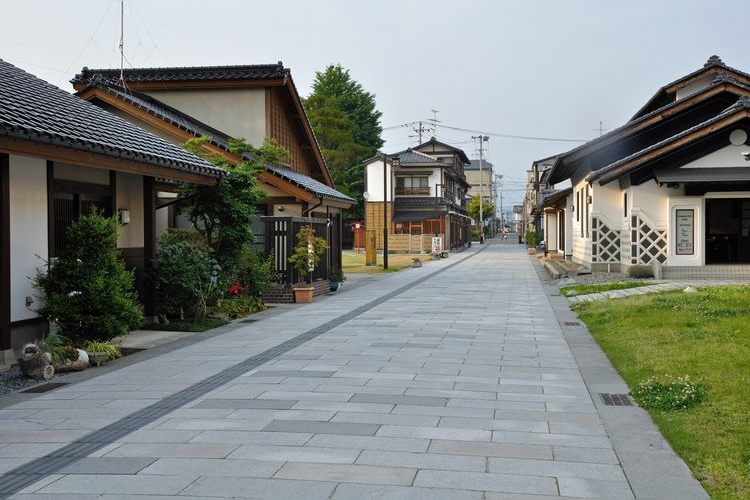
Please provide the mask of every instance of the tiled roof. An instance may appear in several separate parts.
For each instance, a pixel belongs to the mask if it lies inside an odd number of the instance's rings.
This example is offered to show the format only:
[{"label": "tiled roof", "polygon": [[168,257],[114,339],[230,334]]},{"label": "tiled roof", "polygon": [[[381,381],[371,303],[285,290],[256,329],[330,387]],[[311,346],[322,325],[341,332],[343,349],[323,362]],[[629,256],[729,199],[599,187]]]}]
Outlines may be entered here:
[{"label": "tiled roof", "polygon": [[740,111],[750,110],[750,97],[742,96],[737,101],[722,112],[714,117],[674,135],[617,161],[597,171],[591,173],[586,179],[590,182],[600,179],[609,181],[608,175],[624,165],[648,153],[652,152],[710,126]]},{"label": "tiled roof", "polygon": [[145,94],[134,91],[126,90],[121,87],[110,85],[103,81],[98,87],[110,94],[169,123],[198,136],[209,136],[215,144],[225,149],[229,147],[230,137],[222,132],[215,129]]},{"label": "tiled roof", "polygon": [[319,197],[355,203],[357,201],[329,186],[298,172],[286,167],[273,166],[267,165],[266,170],[313,193]]},{"label": "tiled roof", "polygon": [[[198,136],[209,136],[212,142],[222,148],[228,150],[229,146],[230,136],[207,125],[191,117],[180,111],[168,106],[156,99],[142,93],[124,89],[100,78],[96,78],[90,82],[90,86],[103,89],[111,95],[131,104],[171,124]],[[311,192],[317,196],[349,202],[357,201],[324,184],[286,167],[267,166],[266,170],[299,186]],[[245,155],[248,159],[252,157]]]},{"label": "tiled roof", "polygon": [[95,153],[216,178],[224,174],[223,170],[196,156],[94,105],[76,97],[0,59],[0,135],[35,142],[54,145],[76,150]]},{"label": "tiled roof", "polygon": [[[641,116],[634,118],[622,125],[604,134],[570,150],[560,155],[551,157],[553,159],[563,161],[569,156],[578,152],[595,146],[598,144],[604,144],[621,134],[638,126],[639,124],[647,122],[656,116],[681,105],[683,101],[675,101]],[[719,73],[708,86],[698,91],[694,95],[701,93],[708,93],[717,87],[727,84],[735,86],[740,89],[750,91],[750,87],[739,82],[730,75],[723,73]],[[557,169],[557,161],[555,161],[553,166]],[[555,183],[563,179],[555,179]],[[550,170],[549,175],[553,174]],[[538,160],[541,162],[546,160]]]},{"label": "tiled roof", "polygon": [[430,165],[437,166],[446,166],[445,162],[440,159],[424,153],[410,149],[408,149],[396,155],[388,155],[391,156],[398,156],[400,164],[403,166],[408,166],[408,164]]},{"label": "tiled roof", "polygon": [[[280,60],[277,64],[223,66],[160,68],[146,68],[124,69],[123,74],[126,82],[164,82],[187,81],[210,81],[276,79],[285,78],[289,73]],[[86,83],[97,75],[116,83],[120,76],[120,69],[92,69],[85,67],[72,79],[70,83]]]}]

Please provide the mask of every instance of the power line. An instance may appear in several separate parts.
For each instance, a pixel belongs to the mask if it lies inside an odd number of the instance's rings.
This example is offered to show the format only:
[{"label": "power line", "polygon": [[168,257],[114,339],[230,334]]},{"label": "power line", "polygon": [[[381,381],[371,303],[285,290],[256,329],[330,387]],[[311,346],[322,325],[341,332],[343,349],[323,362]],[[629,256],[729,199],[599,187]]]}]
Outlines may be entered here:
[{"label": "power line", "polygon": [[[468,129],[447,125],[441,122],[441,127],[452,130],[457,131],[503,138],[526,140],[562,142],[569,142],[582,143],[587,142],[591,139],[552,138],[548,137],[532,136],[481,131],[473,129]],[[409,127],[419,123],[421,121],[416,121],[398,125],[381,128],[384,131],[392,130],[404,127]],[[432,119],[428,119],[427,121],[432,121]]]}]

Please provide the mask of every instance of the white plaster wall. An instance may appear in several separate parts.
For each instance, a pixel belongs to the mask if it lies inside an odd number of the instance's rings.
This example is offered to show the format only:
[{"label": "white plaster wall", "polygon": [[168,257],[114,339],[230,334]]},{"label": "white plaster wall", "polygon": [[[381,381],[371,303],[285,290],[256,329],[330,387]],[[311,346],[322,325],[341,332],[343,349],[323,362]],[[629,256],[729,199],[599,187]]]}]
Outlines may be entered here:
[{"label": "white plaster wall", "polygon": [[140,248],[144,246],[144,227],[143,222],[144,218],[143,201],[143,180],[142,176],[122,173],[117,174],[116,210],[125,209],[129,210],[130,214],[130,223],[126,224],[120,224],[120,230],[118,236],[118,248]]},{"label": "white plaster wall", "polygon": [[242,137],[255,146],[261,146],[266,135],[266,108],[265,89],[229,89],[225,90],[180,90],[172,90],[168,92],[151,91],[147,92],[157,99],[199,120],[208,125],[233,137]]},{"label": "white plaster wall", "polygon": [[632,209],[640,211],[643,214],[658,228],[666,228],[668,223],[669,215],[669,196],[673,196],[681,193],[681,191],[673,188],[659,187],[654,180],[638,186],[631,187]]},{"label": "white plaster wall", "polygon": [[36,269],[45,267],[43,259],[48,259],[48,213],[46,167],[46,160],[12,155],[10,159],[10,234],[11,300],[10,321],[18,321],[37,317],[36,313],[27,308],[25,302],[27,296],[34,297],[35,303],[31,307],[39,305],[31,284],[31,279],[36,273]]},{"label": "white plaster wall", "polygon": [[[365,190],[369,194],[367,202],[382,202],[384,197],[383,176],[383,160],[376,160],[366,165],[365,167],[366,175]],[[387,200],[390,201],[391,197],[391,165],[388,163],[386,174],[388,178],[387,181],[387,189],[388,196]]]},{"label": "white plaster wall", "polygon": [[676,96],[677,100],[682,99],[710,85],[713,79],[713,75],[707,75],[702,78],[686,86],[681,89],[676,91]]},{"label": "white plaster wall", "polygon": [[730,145],[706,155],[681,167],[681,169],[702,168],[737,167],[742,167],[746,168],[750,166],[750,162],[745,161],[741,153],[747,152],[750,148],[744,144],[738,145]]},{"label": "white plaster wall", "polygon": [[109,171],[105,169],[99,169],[67,164],[55,163],[54,170],[54,175],[55,179],[72,181],[103,185],[109,185]]},{"label": "white plaster wall", "polygon": [[591,213],[601,217],[613,228],[618,228],[623,218],[623,192],[615,181],[603,186],[596,183],[592,184],[592,204]]}]

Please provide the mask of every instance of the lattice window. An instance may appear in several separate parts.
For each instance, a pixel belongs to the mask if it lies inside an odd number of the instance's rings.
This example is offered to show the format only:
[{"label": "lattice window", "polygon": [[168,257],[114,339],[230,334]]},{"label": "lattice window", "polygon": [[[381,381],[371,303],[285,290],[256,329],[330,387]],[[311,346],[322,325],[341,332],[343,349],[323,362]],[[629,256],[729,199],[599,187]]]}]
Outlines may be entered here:
[{"label": "lattice window", "polygon": [[599,263],[620,263],[620,232],[611,228],[597,215],[592,218],[592,262]]},{"label": "lattice window", "polygon": [[642,214],[638,214],[631,217],[631,263],[649,265],[655,260],[663,264],[667,261],[667,233],[666,229],[659,229]]}]

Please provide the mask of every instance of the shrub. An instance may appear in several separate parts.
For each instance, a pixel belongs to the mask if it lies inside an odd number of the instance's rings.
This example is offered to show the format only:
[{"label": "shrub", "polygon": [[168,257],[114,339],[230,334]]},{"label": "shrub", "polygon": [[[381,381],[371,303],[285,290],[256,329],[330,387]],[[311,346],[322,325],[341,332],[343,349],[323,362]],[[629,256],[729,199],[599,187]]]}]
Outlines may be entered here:
[{"label": "shrub", "polygon": [[227,281],[233,284],[237,284],[239,288],[238,292],[254,297],[260,298],[265,291],[279,281],[279,276],[275,269],[273,254],[263,258],[262,255],[247,248],[240,252],[235,262],[234,269],[230,271]]},{"label": "shrub", "polygon": [[217,310],[231,319],[235,319],[245,317],[258,312],[265,310],[265,306],[261,297],[241,294],[222,299]]},{"label": "shrub", "polygon": [[39,270],[33,280],[33,284],[44,304],[37,312],[57,325],[61,334],[76,344],[86,340],[100,340],[122,335],[142,324],[143,316],[134,287],[134,273],[126,270],[117,250],[117,223],[115,218],[107,218],[96,212],[89,215],[82,216],[72,222],[68,234],[73,243],[61,255],[46,262],[47,268],[46,272]]},{"label": "shrub", "polygon": [[629,275],[633,278],[639,279],[650,278],[654,277],[653,269],[649,266],[643,265],[637,265],[635,266],[631,266],[628,271]]},{"label": "shrub", "polygon": [[700,403],[705,398],[705,387],[700,383],[690,380],[689,376],[677,377],[666,376],[662,378],[652,377],[639,383],[633,394],[637,402],[643,407],[656,410],[665,411],[688,408]]},{"label": "shrub", "polygon": [[535,247],[537,243],[537,233],[534,231],[529,230],[525,234],[525,240],[528,247]]},{"label": "shrub", "polygon": [[220,296],[218,279],[221,269],[216,261],[205,250],[183,241],[164,245],[160,244],[152,267],[151,276],[156,294],[156,309],[158,314],[173,318],[185,319],[186,314],[198,322],[205,317],[209,308]]}]

